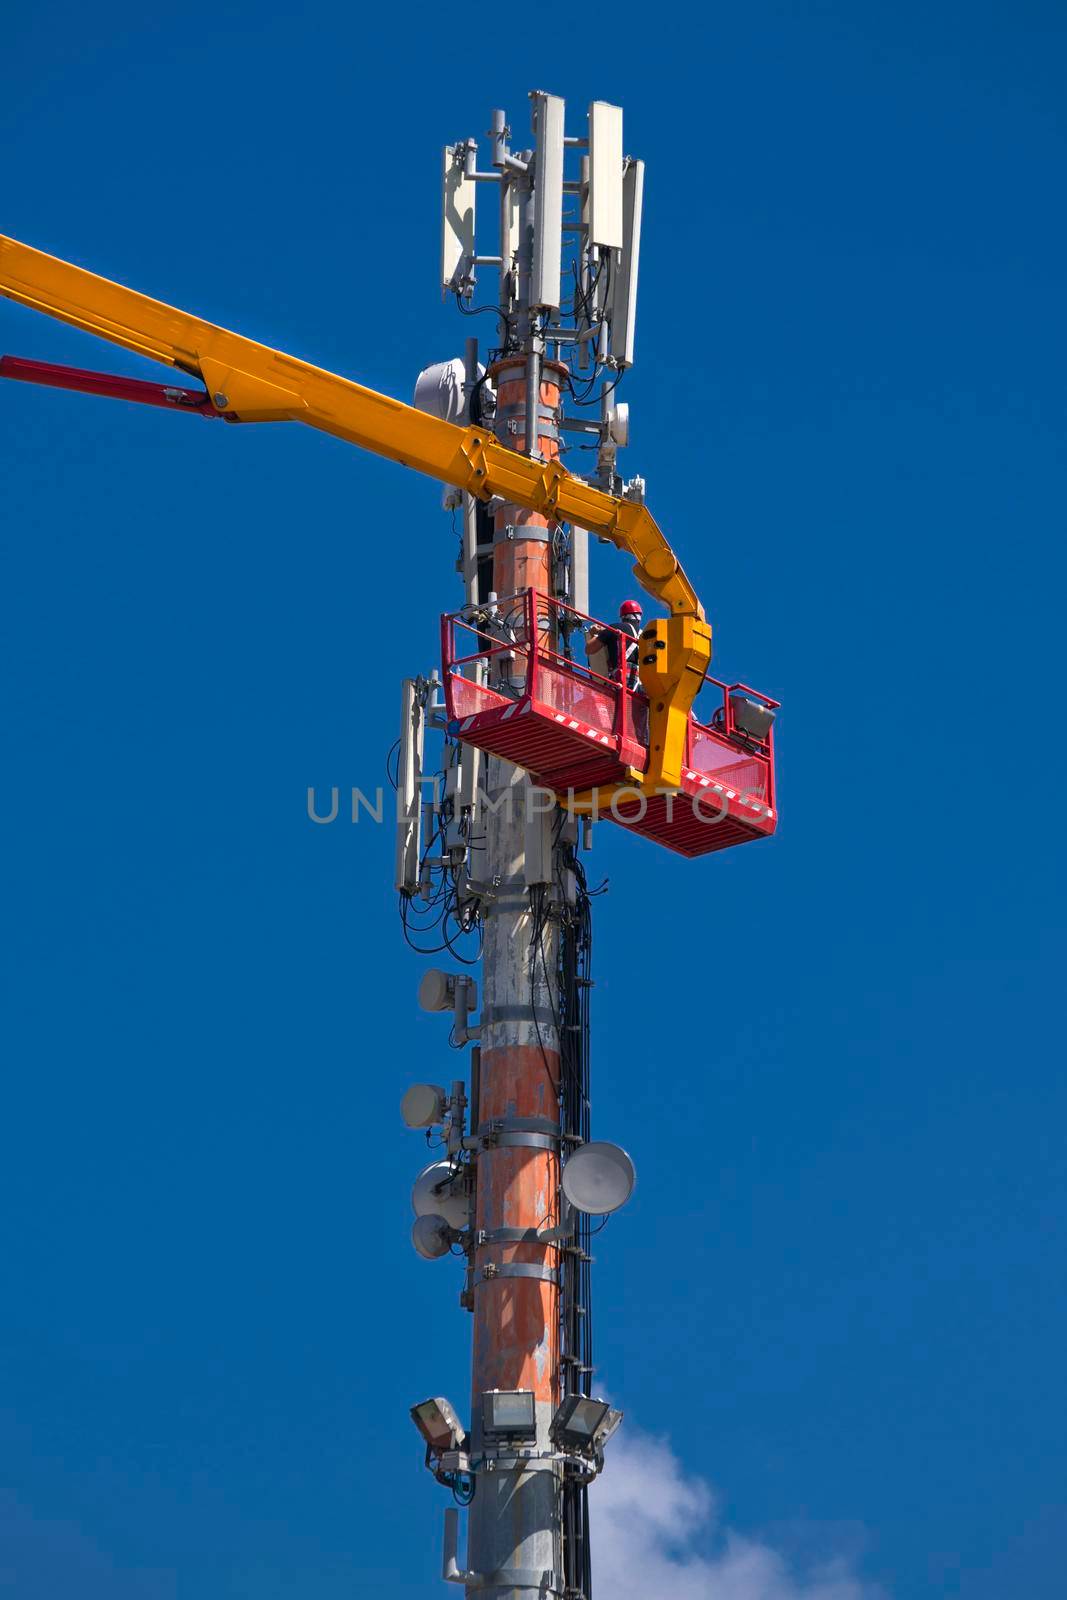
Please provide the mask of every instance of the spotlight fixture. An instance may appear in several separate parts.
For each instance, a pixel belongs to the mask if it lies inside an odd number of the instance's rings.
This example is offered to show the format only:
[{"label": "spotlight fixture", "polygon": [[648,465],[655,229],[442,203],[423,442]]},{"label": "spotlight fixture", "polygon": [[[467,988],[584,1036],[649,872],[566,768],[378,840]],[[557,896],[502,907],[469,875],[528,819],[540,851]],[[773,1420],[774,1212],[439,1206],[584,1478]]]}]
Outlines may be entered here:
[{"label": "spotlight fixture", "polygon": [[535,1401],[533,1391],[506,1391],[492,1390],[482,1394],[482,1427],[486,1440],[501,1441],[514,1444],[534,1440],[536,1436]]},{"label": "spotlight fixture", "polygon": [[730,704],[734,726],[749,737],[761,741],[765,741],[775,720],[775,711],[769,707],[740,694],[730,695]]},{"label": "spotlight fixture", "polygon": [[560,1448],[582,1454],[597,1454],[621,1423],[623,1414],[601,1399],[571,1394],[563,1399],[553,1419],[550,1430],[550,1437]]},{"label": "spotlight fixture", "polygon": [[450,1402],[442,1397],[432,1397],[412,1407],[410,1413],[411,1417],[430,1450],[438,1454],[451,1450],[458,1450],[465,1444],[466,1432]]}]

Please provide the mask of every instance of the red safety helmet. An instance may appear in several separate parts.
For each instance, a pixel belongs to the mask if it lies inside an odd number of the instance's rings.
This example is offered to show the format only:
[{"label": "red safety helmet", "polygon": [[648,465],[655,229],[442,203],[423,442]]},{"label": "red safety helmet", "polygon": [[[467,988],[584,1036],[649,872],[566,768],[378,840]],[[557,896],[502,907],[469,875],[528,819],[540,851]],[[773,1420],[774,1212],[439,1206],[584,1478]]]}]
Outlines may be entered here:
[{"label": "red safety helmet", "polygon": [[635,615],[642,616],[642,607],[640,603],[632,599],[627,599],[620,605],[619,612],[619,616]]}]

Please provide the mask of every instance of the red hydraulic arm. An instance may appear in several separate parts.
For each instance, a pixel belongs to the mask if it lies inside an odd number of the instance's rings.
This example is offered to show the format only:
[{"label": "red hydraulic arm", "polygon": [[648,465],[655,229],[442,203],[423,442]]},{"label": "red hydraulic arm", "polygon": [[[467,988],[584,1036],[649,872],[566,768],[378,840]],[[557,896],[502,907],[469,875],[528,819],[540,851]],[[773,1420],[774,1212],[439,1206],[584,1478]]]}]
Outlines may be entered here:
[{"label": "red hydraulic arm", "polygon": [[39,361],[4,355],[0,357],[0,377],[171,409],[192,412],[209,418],[223,415],[213,405],[210,397],[205,390],[180,387],[80,369]]}]

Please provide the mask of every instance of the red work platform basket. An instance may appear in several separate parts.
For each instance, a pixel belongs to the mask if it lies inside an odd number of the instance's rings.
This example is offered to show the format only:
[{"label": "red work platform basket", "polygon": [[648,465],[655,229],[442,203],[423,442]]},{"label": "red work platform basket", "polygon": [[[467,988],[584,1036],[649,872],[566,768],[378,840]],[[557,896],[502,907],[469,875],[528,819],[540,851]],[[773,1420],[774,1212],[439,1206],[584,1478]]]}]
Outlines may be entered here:
[{"label": "red work platform basket", "polygon": [[482,606],[471,606],[442,618],[443,685],[450,729],[460,740],[514,763],[564,800],[599,790],[604,795],[595,812],[687,856],[696,856],[773,834],[776,826],[772,721],[778,703],[744,685],[704,680],[720,692],[706,722],[690,714],[680,794],[649,797],[613,787],[630,782],[628,769],[646,770],[648,751],[648,701],[626,661],[634,639],[532,589]]}]

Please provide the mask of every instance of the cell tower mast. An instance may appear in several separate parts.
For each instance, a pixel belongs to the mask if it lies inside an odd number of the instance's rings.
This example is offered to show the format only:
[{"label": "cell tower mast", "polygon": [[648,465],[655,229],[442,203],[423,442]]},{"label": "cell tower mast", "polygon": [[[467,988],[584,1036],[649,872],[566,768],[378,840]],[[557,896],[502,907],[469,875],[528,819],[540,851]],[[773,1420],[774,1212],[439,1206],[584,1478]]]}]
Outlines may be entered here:
[{"label": "cell tower mast", "polygon": [[[455,1510],[447,1518],[444,1576],[482,1597],[547,1596],[592,1600],[587,1495],[620,1414],[592,1397],[589,1213],[574,1208],[560,1184],[565,1163],[577,1193],[582,1168],[605,1188],[594,1209],[611,1210],[628,1194],[633,1175],[623,1151],[589,1144],[589,902],[578,852],[580,823],[512,763],[490,754],[477,775],[462,771],[480,752],[460,746],[446,763],[462,770],[450,787],[472,797],[464,891],[478,905],[462,907],[459,921],[483,928],[481,1011],[473,1062],[471,1133],[457,1141],[458,1094],[434,1106],[455,1146],[449,1197],[461,1191],[473,1211],[462,1241],[468,1260],[465,1301],[473,1312],[471,1427],[441,1424],[448,1405],[439,1398],[414,1409],[432,1469],[469,1503],[466,1562],[459,1564]],[[492,113],[490,170],[479,171],[477,142],[465,140],[444,150],[443,286],[469,313],[480,268],[497,268],[498,345],[484,369],[471,339],[464,360],[429,369],[420,378],[415,403],[450,419],[490,425],[502,445],[546,462],[557,461],[568,439],[595,449],[593,483],[617,495],[616,450],[625,441],[626,409],[611,402],[615,386],[632,361],[643,164],[624,159],[620,108],[598,102],[589,107],[587,134],[566,138],[561,98],[532,93],[533,146],[513,151],[505,112]],[[569,655],[588,609],[588,535],[514,503],[446,493],[446,504],[463,511],[462,566],[468,612],[485,639],[525,638],[521,597],[533,591],[537,630]],[[463,1036],[472,985],[444,973],[423,985],[424,1004],[457,1006]],[[475,202],[482,185],[497,186],[498,248],[479,254]],[[401,859],[400,892],[427,900],[431,881],[423,858],[418,874]],[[413,736],[401,748],[408,801],[418,759]],[[564,394],[595,414],[563,418]],[[406,726],[421,691],[405,687]],[[435,1254],[453,1230],[428,1242]]]}]

